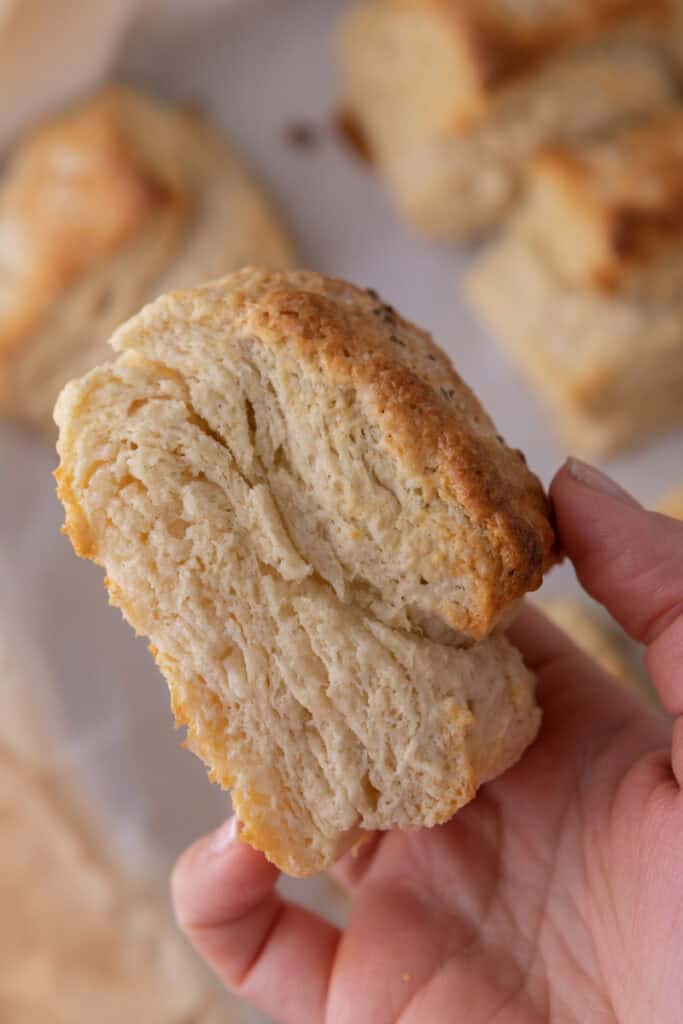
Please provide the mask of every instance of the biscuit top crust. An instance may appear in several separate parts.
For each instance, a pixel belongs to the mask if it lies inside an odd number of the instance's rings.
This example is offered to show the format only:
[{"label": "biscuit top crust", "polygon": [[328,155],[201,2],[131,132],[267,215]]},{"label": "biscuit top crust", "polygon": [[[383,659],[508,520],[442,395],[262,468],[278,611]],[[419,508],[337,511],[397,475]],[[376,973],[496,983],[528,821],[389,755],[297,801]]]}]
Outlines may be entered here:
[{"label": "biscuit top crust", "polygon": [[640,127],[624,131],[603,142],[573,147],[554,147],[540,154],[531,165],[531,211],[535,235],[550,252],[559,271],[576,285],[612,291],[630,283],[642,272],[658,268],[683,246],[683,113],[674,110]]},{"label": "biscuit top crust", "polygon": [[[135,114],[136,94],[124,87],[112,87],[72,111],[40,125],[21,143],[9,165],[0,192],[0,353],[16,346],[39,323],[49,308],[67,289],[144,228],[151,218],[167,208],[181,208],[186,201],[172,175],[150,165],[139,151],[128,128],[128,119]],[[147,109],[153,106],[144,100]]]},{"label": "biscuit top crust", "polygon": [[595,42],[612,33],[637,30],[662,31],[672,26],[676,14],[674,0],[382,0],[389,10],[408,12],[440,21],[443,29],[451,32],[456,47],[458,64],[454,78],[460,91],[455,117],[463,123],[483,115],[500,92],[532,74],[545,62],[577,46]]},{"label": "biscuit top crust", "polygon": [[[164,365],[171,373],[187,373],[187,358],[176,353],[179,332],[190,338],[196,331],[215,342],[216,360],[234,344],[269,351],[313,381],[318,394],[339,399],[340,422],[355,409],[370,426],[364,440],[354,442],[371,458],[373,448],[390,459],[409,511],[399,509],[399,515],[408,515],[421,548],[428,545],[432,570],[446,588],[450,578],[464,583],[467,598],[429,608],[428,587],[423,588],[426,609],[470,638],[479,639],[493,628],[510,604],[541,583],[544,572],[555,560],[554,537],[543,487],[527,467],[522,454],[507,447],[488,415],[428,334],[406,321],[374,292],[306,271],[278,272],[249,268],[202,287],[163,296],[116,332],[111,344],[130,358]],[[76,415],[63,398],[56,417],[64,424]]]}]

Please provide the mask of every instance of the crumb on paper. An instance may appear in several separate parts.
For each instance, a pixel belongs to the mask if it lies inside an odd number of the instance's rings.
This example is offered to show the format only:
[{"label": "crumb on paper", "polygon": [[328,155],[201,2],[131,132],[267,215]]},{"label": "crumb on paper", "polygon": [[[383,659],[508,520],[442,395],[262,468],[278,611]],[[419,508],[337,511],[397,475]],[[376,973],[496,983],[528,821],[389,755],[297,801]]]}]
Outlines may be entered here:
[{"label": "crumb on paper", "polygon": [[292,148],[304,150],[310,150],[316,148],[319,144],[321,140],[321,133],[319,128],[314,123],[302,120],[290,122],[286,125],[284,135],[286,143]]}]

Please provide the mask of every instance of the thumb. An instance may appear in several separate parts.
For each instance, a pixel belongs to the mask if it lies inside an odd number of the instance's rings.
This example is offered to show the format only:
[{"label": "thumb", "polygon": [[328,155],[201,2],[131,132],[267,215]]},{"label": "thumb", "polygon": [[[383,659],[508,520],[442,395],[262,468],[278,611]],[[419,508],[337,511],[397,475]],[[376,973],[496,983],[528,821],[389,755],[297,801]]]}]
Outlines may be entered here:
[{"label": "thumb", "polygon": [[648,645],[647,662],[652,679],[666,708],[674,715],[683,714],[683,524],[643,508],[636,500],[600,471],[571,458],[555,477],[551,489],[561,543],[574,565],[581,583],[590,594],[604,605],[632,638]]}]

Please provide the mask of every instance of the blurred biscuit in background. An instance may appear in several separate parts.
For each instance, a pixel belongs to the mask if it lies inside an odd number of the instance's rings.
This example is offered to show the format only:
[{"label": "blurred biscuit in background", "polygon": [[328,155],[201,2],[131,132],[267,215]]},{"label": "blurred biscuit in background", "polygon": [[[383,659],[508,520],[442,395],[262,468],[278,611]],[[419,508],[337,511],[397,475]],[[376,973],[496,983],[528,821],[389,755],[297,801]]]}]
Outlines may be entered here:
[{"label": "blurred biscuit in background", "polygon": [[606,671],[628,685],[636,685],[636,679],[627,654],[627,639],[615,623],[611,625],[604,614],[599,609],[591,607],[585,600],[573,596],[548,598],[538,600],[538,605],[551,621],[565,632],[577,646],[590,656]]},{"label": "blurred biscuit in background", "polygon": [[[0,606],[0,704],[2,711],[0,718],[0,749],[10,752],[16,757],[35,766],[53,764],[57,761],[58,736],[60,732],[56,702],[50,687],[48,672],[33,644],[22,635],[22,631],[6,611],[3,596]],[[0,559],[0,573],[7,579],[12,569]]]},{"label": "blurred biscuit in background", "polygon": [[683,484],[668,493],[662,500],[658,506],[658,511],[669,516],[683,521]]},{"label": "blurred biscuit in background", "polygon": [[52,407],[64,382],[110,357],[106,340],[114,327],[159,292],[204,280],[254,261],[279,268],[290,263],[292,253],[287,237],[266,200],[220,136],[198,114],[170,106],[126,87],[112,87],[58,118],[43,123],[22,142],[9,163],[0,192],[0,412],[52,430]]},{"label": "blurred biscuit in background", "polygon": [[100,1024],[143,1019],[150,1024],[184,1024],[222,1018],[210,1016],[216,998],[164,913],[151,899],[133,894],[91,842],[60,786],[0,748],[0,897],[3,909],[3,926],[0,936],[0,1018],[10,1024],[40,1020],[69,1024],[90,1019],[95,1006]]},{"label": "blurred biscuit in background", "polygon": [[671,0],[581,0],[512,4],[505,0],[442,0],[365,0],[346,15],[341,25],[342,101],[346,120],[362,138],[406,219],[423,234],[444,240],[480,233],[500,220],[519,197],[522,163],[541,146],[555,140],[582,140],[647,116],[676,100],[677,84],[671,42],[677,31],[678,4]]},{"label": "blurred biscuit in background", "polygon": [[96,1018],[99,1024],[144,1020],[148,1024],[220,1024],[244,1020],[227,996],[218,993],[177,931],[162,901],[141,890],[108,858],[83,810],[82,799],[57,753],[57,728],[46,712],[39,664],[9,637],[14,634],[4,621],[0,625],[0,694],[3,710],[0,732],[0,901],[4,918],[0,935],[0,1019],[6,1024],[47,1021],[57,1024],[72,1024]]},{"label": "blurred biscuit in background", "polygon": [[591,144],[553,147],[537,156],[530,165],[528,199],[503,236],[477,262],[468,282],[473,303],[538,391],[567,446],[591,456],[604,456],[683,422],[683,108]]}]

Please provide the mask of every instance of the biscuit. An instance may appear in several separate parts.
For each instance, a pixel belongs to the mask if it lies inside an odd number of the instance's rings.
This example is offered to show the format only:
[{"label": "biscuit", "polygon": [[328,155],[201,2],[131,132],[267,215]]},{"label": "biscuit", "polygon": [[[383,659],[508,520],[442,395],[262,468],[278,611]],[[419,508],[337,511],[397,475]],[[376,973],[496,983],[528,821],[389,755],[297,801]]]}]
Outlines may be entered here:
[{"label": "biscuit", "polygon": [[478,260],[467,283],[472,302],[539,392],[567,445],[592,457],[604,456],[683,422],[683,194],[678,181],[682,171],[683,122],[677,113],[646,126],[622,131],[608,141],[573,147],[556,147],[533,162],[527,202],[503,234]]},{"label": "biscuit", "polygon": [[267,265],[284,266],[290,262],[291,249],[272,212],[244,169],[216,133],[198,115],[163,104],[128,88],[112,87],[63,115],[38,126],[19,146],[6,171],[0,193],[0,412],[52,430],[51,412],[60,389],[70,377],[84,372],[109,357],[107,340],[113,329],[146,301],[169,287],[192,284],[256,260]]},{"label": "biscuit", "polygon": [[575,140],[598,135],[676,102],[677,82],[663,39],[674,19],[670,2],[573,2],[562,5],[539,3],[521,7],[499,0],[488,3],[461,3],[454,0],[370,0],[350,10],[341,25],[342,105],[364,139],[401,212],[420,233],[443,240],[476,234],[494,225],[518,199],[523,164],[538,148],[554,140]]},{"label": "biscuit", "polygon": [[[60,754],[62,731],[58,706],[53,693],[48,673],[34,642],[25,637],[12,616],[7,613],[4,603],[0,603],[0,700],[4,709],[0,723],[0,748],[4,748],[22,760],[35,766],[43,766],[57,761]],[[5,578],[10,579],[10,568],[0,560],[0,568]]]},{"label": "biscuit", "polygon": [[0,1019],[7,1024],[38,1021],[71,1024],[90,1019],[96,1006],[98,1024],[119,1024],[124,1019],[160,1024],[225,1024],[244,1020],[227,996],[219,992],[180,936],[158,894],[142,888],[127,869],[107,856],[80,793],[66,770],[65,742],[49,677],[36,649],[4,606],[0,608],[0,697],[4,709],[0,726],[0,895],[4,923],[0,933]]},{"label": "biscuit", "polygon": [[479,259],[466,284],[473,305],[536,391],[566,449],[594,458],[603,458],[680,425],[683,420],[683,295],[666,300],[604,294],[598,291],[574,288],[553,272],[546,259],[526,240],[512,231]]},{"label": "biscuit", "polygon": [[661,513],[683,521],[683,485],[669,492],[659,504],[658,509]]},{"label": "biscuit", "polygon": [[163,297],[117,331],[112,340],[120,360],[66,386],[55,411],[60,430],[58,490],[66,509],[66,529],[78,553],[106,566],[109,594],[138,632],[146,634],[171,690],[176,718],[187,725],[190,745],[210,766],[212,778],[229,787],[247,839],[290,874],[309,874],[327,866],[360,829],[414,828],[443,822],[474,795],[479,784],[513,764],[538,731],[533,677],[496,627],[507,621],[523,593],[537,587],[556,554],[545,494],[520,454],[506,447],[486,413],[431,339],[371,292],[303,271],[286,273],[249,269],[200,288]]}]

